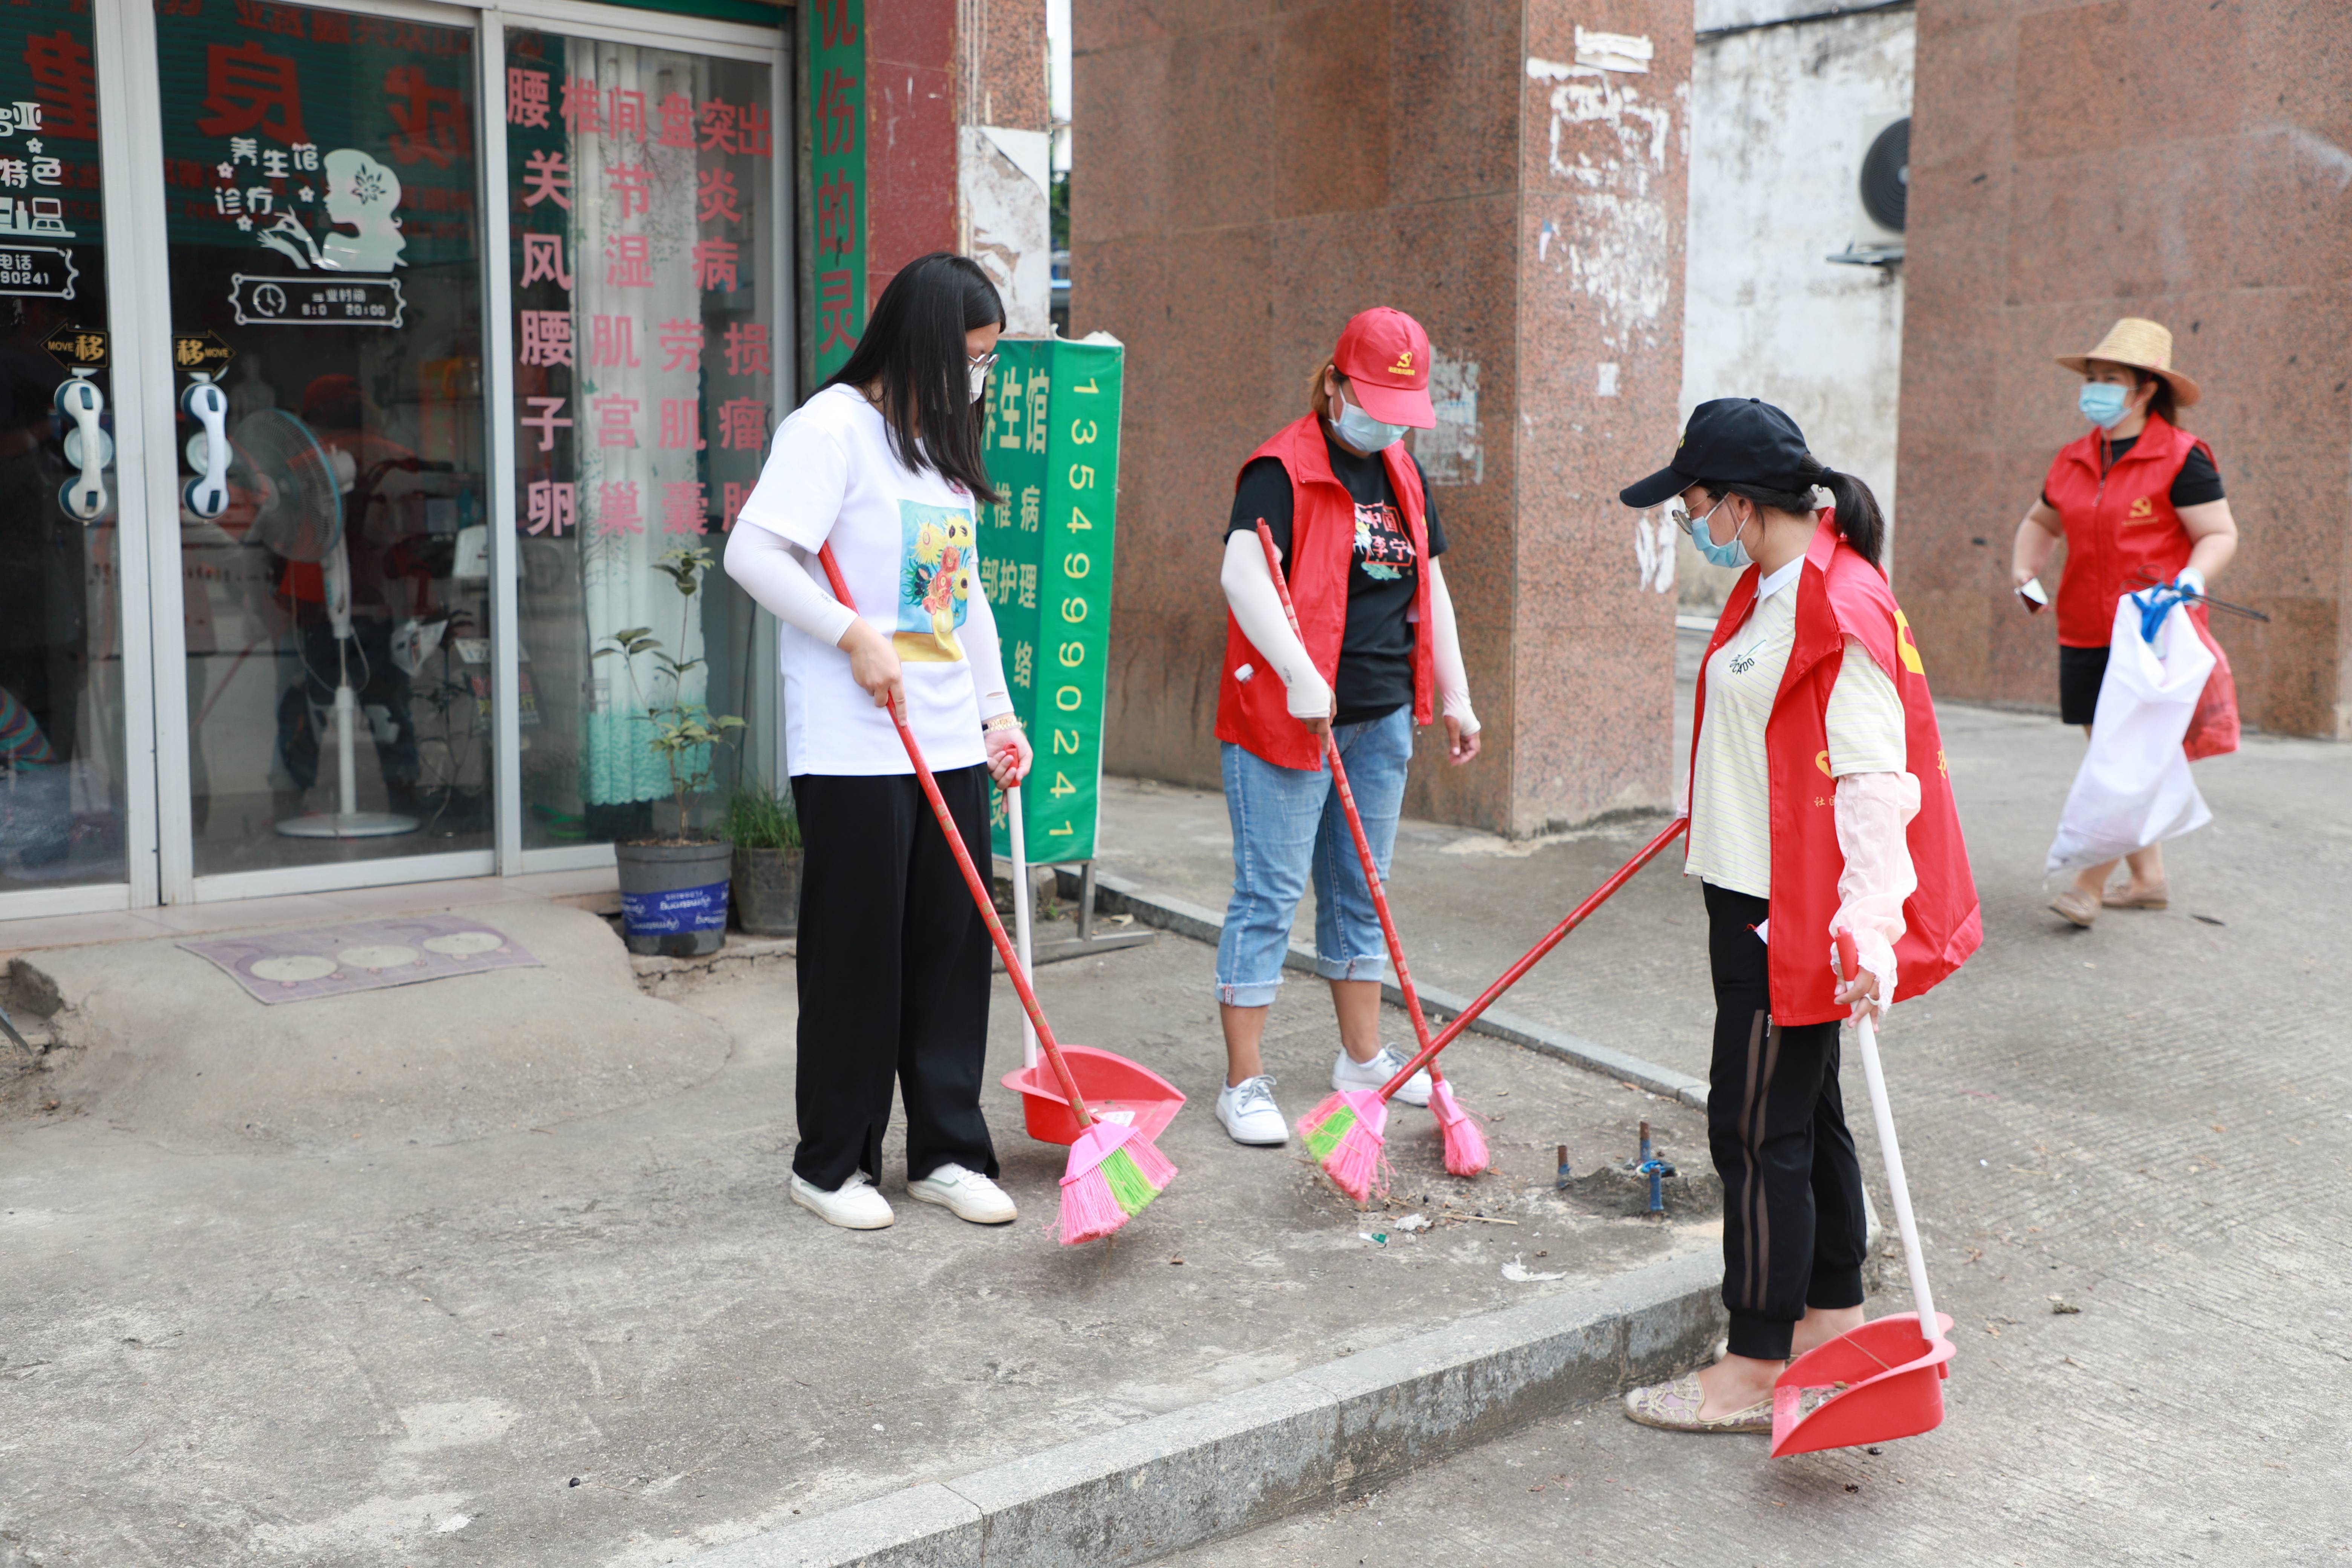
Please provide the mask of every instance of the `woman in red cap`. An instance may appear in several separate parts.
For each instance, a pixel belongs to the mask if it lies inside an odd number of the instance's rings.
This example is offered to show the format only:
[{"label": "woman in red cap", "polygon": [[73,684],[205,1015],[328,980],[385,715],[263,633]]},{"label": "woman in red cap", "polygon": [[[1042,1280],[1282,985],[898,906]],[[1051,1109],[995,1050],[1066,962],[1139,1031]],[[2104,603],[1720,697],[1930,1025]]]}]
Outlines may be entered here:
[{"label": "woman in red cap", "polygon": [[[1420,464],[1399,444],[1407,428],[1433,428],[1427,333],[1405,312],[1381,307],[1354,316],[1310,383],[1307,412],[1260,447],[1240,471],[1221,576],[1230,612],[1216,728],[1234,844],[1234,884],[1219,946],[1216,978],[1229,1066],[1216,1114],[1236,1142],[1279,1146],[1289,1135],[1259,1052],[1297,903],[1311,876],[1316,889],[1318,971],[1329,983],[1341,1037],[1331,1077],[1334,1089],[1379,1089],[1407,1059],[1379,1038],[1385,945],[1358,854],[1323,758],[1326,736],[1335,740],[1377,861],[1386,874],[1414,731],[1442,705],[1450,763],[1467,763],[1480,747],[1450,600],[1437,560],[1447,547]],[[1292,632],[1255,530],[1261,521],[1273,532],[1303,636]],[[1421,1072],[1398,1095],[1409,1104],[1427,1104],[1431,1081]]]},{"label": "woman in red cap", "polygon": [[[2019,524],[2012,548],[2012,579],[2030,611],[2046,602],[2037,580],[2063,536],[2069,545],[2056,599],[2062,721],[2091,729],[2107,664],[2117,603],[2122,596],[2157,583],[2173,583],[2199,595],[2235,554],[2237,531],[2211,451],[2204,440],[2179,427],[2177,411],[2200,400],[2198,384],[2171,366],[2172,334],[2153,321],[2124,317],[2089,353],[2057,356],[2056,363],[2083,376],[2076,406],[2094,427],[2056,455],[2038,502]],[[2128,855],[2128,884],[2108,892],[2114,860],[2084,868],[2049,907],[2077,927],[2090,927],[2104,907],[2163,910],[2169,900],[2159,843]],[[2204,628],[2205,606],[2193,603],[2189,616],[2218,658],[2205,699],[2235,712],[2233,682],[2226,660]],[[2235,749],[2234,720],[2223,738],[2190,751],[2191,759]]]},{"label": "woman in red cap", "polygon": [[[1773,1384],[1788,1360],[1863,1323],[1864,1191],[1838,1081],[1841,1018],[1923,993],[1959,965],[1982,941],[1978,905],[1922,662],[1879,563],[1885,528],[1869,488],[1819,463],[1785,412],[1754,399],[1717,399],[1695,409],[1669,467],[1620,492],[1625,504],[1646,509],[1680,497],[1679,521],[1715,564],[1748,568],[1733,589],[1706,654],[1695,721],[1685,873],[1702,878],[1717,1011],[1708,1103],[1709,1148],[1723,1182],[1728,1352],[1712,1367],[1627,1394],[1626,1414],[1642,1424],[1685,1431],[1770,1433]],[[1854,935],[1862,973],[1840,980],[1831,965],[1834,931]]]}]

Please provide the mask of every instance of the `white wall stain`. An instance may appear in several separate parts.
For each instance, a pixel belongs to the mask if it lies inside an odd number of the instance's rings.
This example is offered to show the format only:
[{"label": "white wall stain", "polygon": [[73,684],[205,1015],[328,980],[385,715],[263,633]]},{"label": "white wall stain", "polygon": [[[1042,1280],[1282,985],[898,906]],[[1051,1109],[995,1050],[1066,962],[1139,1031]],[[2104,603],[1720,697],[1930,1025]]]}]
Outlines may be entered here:
[{"label": "white wall stain", "polygon": [[[1670,102],[1645,98],[1641,86],[1623,78],[1646,72],[1654,49],[1646,37],[1590,33],[1579,28],[1577,61],[1570,65],[1530,56],[1526,62],[1529,79],[1554,83],[1549,95],[1549,166],[1552,174],[1578,188],[1574,230],[1562,247],[1566,270],[1572,283],[1601,305],[1604,340],[1616,347],[1632,346],[1635,331],[1654,324],[1673,295],[1672,216],[1654,187],[1664,172],[1675,117]],[[1538,235],[1538,262],[1548,264],[1553,232],[1548,225]]]},{"label": "white wall stain", "polygon": [[1484,479],[1484,443],[1478,414],[1480,363],[1435,350],[1433,356],[1429,389],[1437,422],[1433,429],[1415,437],[1414,453],[1433,486],[1481,485]]},{"label": "white wall stain", "polygon": [[1051,329],[1051,249],[1048,187],[1051,150],[1048,133],[994,126],[965,125],[960,129],[959,203],[963,252],[981,264],[1003,296],[1007,312],[1007,331],[1016,335],[1045,336]]},{"label": "white wall stain", "polygon": [[1640,586],[1663,595],[1674,588],[1676,565],[1675,531],[1668,518],[1667,509],[1660,506],[1637,513],[1633,523],[1635,561]]},{"label": "white wall stain", "polygon": [[1603,362],[1597,365],[1595,396],[1614,397],[1619,395],[1620,364],[1615,362]]}]

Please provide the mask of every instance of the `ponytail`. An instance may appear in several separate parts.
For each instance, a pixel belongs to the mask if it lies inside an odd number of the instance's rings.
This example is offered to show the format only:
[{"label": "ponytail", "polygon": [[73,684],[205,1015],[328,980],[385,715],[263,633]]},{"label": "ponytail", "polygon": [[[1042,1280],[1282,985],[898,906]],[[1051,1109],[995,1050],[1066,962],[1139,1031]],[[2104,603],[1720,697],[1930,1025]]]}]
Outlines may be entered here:
[{"label": "ponytail", "polygon": [[1884,574],[1885,519],[1873,492],[1859,477],[1829,469],[1808,453],[1800,475],[1830,492],[1839,531],[1846,542]]}]

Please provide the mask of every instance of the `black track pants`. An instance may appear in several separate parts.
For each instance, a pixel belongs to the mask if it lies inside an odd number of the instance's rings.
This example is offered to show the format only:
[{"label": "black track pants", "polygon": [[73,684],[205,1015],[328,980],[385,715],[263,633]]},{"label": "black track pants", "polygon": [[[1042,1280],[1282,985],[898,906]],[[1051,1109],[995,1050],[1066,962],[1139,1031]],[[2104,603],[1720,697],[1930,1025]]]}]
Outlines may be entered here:
[{"label": "black track pants", "polygon": [[[834,1191],[859,1169],[878,1179],[895,1080],[908,1116],[908,1175],[919,1180],[950,1161],[993,1177],[999,1169],[979,1103],[985,1065],[991,941],[917,777],[794,774],[792,784],[805,847],[797,942],[798,1018],[796,1105],[800,1136],[792,1168],[812,1184]],[[987,771],[978,764],[936,775],[976,866],[989,865]]]},{"label": "black track pants", "polygon": [[1862,1304],[1866,1226],[1859,1166],[1842,1106],[1838,1022],[1784,1027],[1770,1020],[1766,943],[1754,930],[1769,917],[1767,900],[1704,884],[1717,1015],[1713,1043],[1708,1117],[1710,1151],[1725,1188],[1723,1300],[1730,1314],[1729,1353],[1769,1360],[1790,1355],[1794,1326],[1808,1308],[1838,1309]]}]

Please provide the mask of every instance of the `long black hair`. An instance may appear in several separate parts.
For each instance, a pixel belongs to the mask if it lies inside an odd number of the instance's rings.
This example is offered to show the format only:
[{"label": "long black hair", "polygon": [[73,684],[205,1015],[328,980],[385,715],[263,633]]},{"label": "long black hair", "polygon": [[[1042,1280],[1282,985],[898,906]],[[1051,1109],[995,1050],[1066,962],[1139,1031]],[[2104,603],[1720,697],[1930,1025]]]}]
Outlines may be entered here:
[{"label": "long black hair", "polygon": [[986,326],[1004,327],[1007,317],[1001,296],[983,270],[969,258],[936,251],[910,262],[894,276],[871,310],[866,328],[846,362],[824,385],[845,384],[861,393],[876,388],[894,453],[913,472],[929,468],[971,490],[977,504],[990,505],[1001,499],[988,479],[984,445],[985,407],[969,396],[965,334]]},{"label": "long black hair", "polygon": [[[1797,479],[1830,491],[1840,535],[1858,552],[1884,573],[1885,518],[1873,492],[1859,477],[1832,470],[1807,452],[1796,470]],[[1739,495],[1769,509],[1806,515],[1819,510],[1810,489],[1788,492],[1743,482],[1722,482],[1700,481],[1708,493],[1719,500],[1725,493]]]}]

